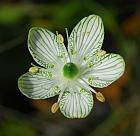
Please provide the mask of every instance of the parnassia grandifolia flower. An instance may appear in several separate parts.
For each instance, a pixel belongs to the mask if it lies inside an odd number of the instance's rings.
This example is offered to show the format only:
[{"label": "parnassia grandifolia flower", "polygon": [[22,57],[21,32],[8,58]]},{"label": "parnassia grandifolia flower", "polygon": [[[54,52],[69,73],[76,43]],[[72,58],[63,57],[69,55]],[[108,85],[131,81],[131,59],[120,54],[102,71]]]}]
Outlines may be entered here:
[{"label": "parnassia grandifolia flower", "polygon": [[67,37],[68,41],[68,51],[64,44],[64,40],[62,35],[57,33],[56,31],[56,35],[51,32],[45,28],[35,27],[31,28],[29,32],[28,41],[28,48],[33,58],[40,67],[33,64],[29,71],[21,76],[18,81],[18,86],[21,92],[26,96],[33,99],[44,99],[55,96],[55,95],[59,95],[57,102],[53,104],[51,109],[54,114],[59,108],[63,115],[69,118],[83,118],[87,116],[90,112],[93,106],[93,98],[92,93],[96,94],[96,98],[103,103],[105,100],[104,96],[100,92],[96,92],[92,87],[101,88],[106,87],[116,80],[124,73],[125,65],[123,58],[120,55],[111,53],[105,53],[107,52],[101,49],[104,37],[104,28],[102,20],[99,16],[95,15],[91,15],[84,18],[74,27],[69,37],[67,29],[66,30]]}]

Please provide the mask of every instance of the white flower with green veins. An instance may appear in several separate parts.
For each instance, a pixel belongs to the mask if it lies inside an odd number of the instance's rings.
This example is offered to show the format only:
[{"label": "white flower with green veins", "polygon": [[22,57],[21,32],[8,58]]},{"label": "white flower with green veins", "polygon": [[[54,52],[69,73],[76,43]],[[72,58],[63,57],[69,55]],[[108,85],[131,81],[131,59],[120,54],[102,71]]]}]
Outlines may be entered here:
[{"label": "white flower with green veins", "polygon": [[67,28],[66,30],[68,41],[68,51],[64,44],[64,40],[61,34],[56,33],[56,35],[44,28],[36,27],[32,28],[29,32],[28,41],[28,48],[33,58],[40,67],[34,65],[30,68],[28,72],[21,76],[18,81],[18,86],[21,92],[26,96],[33,99],[44,99],[55,96],[55,95],[59,95],[57,103],[54,103],[51,109],[54,114],[59,108],[63,115],[69,118],[83,118],[87,116],[90,112],[93,106],[93,99],[92,92],[96,94],[96,98],[103,103],[105,100],[104,96],[100,92],[96,92],[92,87],[102,88],[106,87],[116,80],[124,73],[125,65],[123,58],[119,54],[107,53],[101,49],[104,37],[104,29],[103,25],[102,20],[99,16],[95,15],[91,15],[83,18],[75,27],[68,38]]}]

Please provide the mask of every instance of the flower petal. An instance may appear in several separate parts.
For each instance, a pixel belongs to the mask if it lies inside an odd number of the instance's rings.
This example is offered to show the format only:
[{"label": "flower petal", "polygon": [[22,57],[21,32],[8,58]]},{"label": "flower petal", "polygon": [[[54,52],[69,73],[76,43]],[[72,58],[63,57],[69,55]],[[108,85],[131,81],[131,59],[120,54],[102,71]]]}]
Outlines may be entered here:
[{"label": "flower petal", "polygon": [[[70,55],[72,61],[75,61],[75,60],[78,56],[78,59],[84,59],[86,55],[93,54],[99,50],[100,50],[103,42],[104,36],[104,29],[103,25],[102,20],[99,16],[95,15],[90,15],[90,16],[83,18],[75,27],[70,35],[68,47],[68,51]],[[78,60],[77,60],[78,63],[80,61]]]},{"label": "flower petal", "polygon": [[59,106],[61,111],[64,115],[65,116],[69,118],[83,118],[87,116],[90,112],[93,106],[93,97],[91,92],[77,86],[78,87],[66,89],[62,96],[60,100]]},{"label": "flower petal", "polygon": [[125,63],[123,59],[120,55],[110,53],[112,54],[105,54],[101,56],[96,56],[96,55],[87,63],[87,67],[89,67],[87,72],[83,75],[82,74],[82,79],[92,86],[95,87],[101,88],[106,87],[119,78],[124,72],[125,67]]},{"label": "flower petal", "polygon": [[47,98],[52,97],[59,94],[59,88],[56,84],[55,80],[52,77],[52,72],[48,70],[44,69],[40,69],[38,73],[33,73],[29,72],[22,75],[18,80],[18,86],[21,92],[22,93],[26,96],[33,99],[43,99]]},{"label": "flower petal", "polygon": [[65,47],[63,42],[58,42],[58,37],[54,34],[46,29],[44,28],[34,27],[30,29],[28,39],[28,47],[31,54],[36,62],[40,65],[44,67],[48,67],[48,65],[50,65],[59,64],[61,61],[66,62],[68,58],[68,54]]}]

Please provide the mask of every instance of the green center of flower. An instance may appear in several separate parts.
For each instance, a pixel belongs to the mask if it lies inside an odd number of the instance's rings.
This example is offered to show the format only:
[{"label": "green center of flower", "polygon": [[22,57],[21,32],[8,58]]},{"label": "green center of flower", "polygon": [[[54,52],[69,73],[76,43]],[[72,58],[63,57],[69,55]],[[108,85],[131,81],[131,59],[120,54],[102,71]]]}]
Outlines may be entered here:
[{"label": "green center of flower", "polygon": [[64,77],[69,78],[67,79],[72,79],[76,77],[78,75],[79,71],[78,67],[73,63],[66,63],[63,68],[63,73]]}]

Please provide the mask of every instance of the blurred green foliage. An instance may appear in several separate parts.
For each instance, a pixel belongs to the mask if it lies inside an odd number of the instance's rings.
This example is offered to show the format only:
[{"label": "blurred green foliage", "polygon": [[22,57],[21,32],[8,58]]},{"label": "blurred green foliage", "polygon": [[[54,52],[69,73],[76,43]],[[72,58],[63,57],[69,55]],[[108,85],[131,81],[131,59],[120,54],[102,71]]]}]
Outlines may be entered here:
[{"label": "blurred green foliage", "polygon": [[13,136],[37,136],[36,133],[35,129],[32,128],[28,122],[22,122],[14,120],[12,120],[7,122],[6,122],[0,126],[0,135],[3,136],[10,136],[8,135]]},{"label": "blurred green foliage", "polygon": [[17,5],[16,6],[12,5],[1,5],[0,8],[0,24],[8,25],[12,25],[13,24],[14,25],[18,23],[23,17],[25,13],[23,8],[21,4],[21,6]]}]

